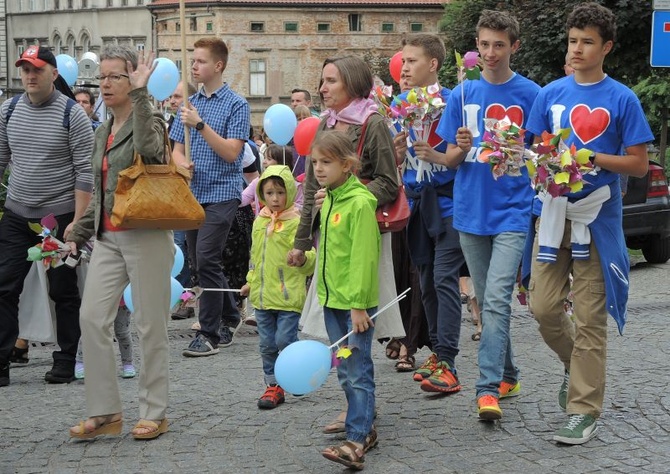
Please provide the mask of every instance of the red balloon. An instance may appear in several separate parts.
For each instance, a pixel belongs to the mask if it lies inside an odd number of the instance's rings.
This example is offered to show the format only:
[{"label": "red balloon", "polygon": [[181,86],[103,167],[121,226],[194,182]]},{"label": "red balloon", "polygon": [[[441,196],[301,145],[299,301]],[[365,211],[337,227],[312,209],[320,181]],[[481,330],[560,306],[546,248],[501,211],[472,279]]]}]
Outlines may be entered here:
[{"label": "red balloon", "polygon": [[391,77],[399,84],[401,78],[402,62],[402,50],[393,55],[389,63],[389,69]]},{"label": "red balloon", "polygon": [[299,122],[294,133],[294,143],[295,149],[299,155],[305,155],[303,156],[310,155],[312,143],[315,137],[317,129],[320,123],[320,119],[316,117],[309,117]]}]

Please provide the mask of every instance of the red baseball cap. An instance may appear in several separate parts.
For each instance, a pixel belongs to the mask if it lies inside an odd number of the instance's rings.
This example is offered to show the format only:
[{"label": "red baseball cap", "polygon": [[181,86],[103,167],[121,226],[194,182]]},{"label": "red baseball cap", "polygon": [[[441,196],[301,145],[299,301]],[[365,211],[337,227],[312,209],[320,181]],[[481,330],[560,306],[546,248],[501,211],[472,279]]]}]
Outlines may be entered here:
[{"label": "red baseball cap", "polygon": [[41,68],[48,64],[52,65],[53,67],[57,68],[57,62],[52,52],[48,48],[40,46],[34,45],[24,51],[20,58],[16,61],[15,66],[18,67],[24,62],[28,62],[36,67]]}]

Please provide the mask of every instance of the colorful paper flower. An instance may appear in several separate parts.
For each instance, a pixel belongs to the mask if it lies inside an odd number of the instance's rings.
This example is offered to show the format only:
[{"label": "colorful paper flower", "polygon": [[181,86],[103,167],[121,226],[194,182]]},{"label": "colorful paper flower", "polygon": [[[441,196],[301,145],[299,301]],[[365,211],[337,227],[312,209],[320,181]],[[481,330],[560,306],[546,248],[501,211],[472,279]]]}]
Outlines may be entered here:
[{"label": "colorful paper flower", "polygon": [[485,119],[485,130],[480,145],[482,149],[478,157],[479,161],[490,164],[491,170],[495,180],[504,175],[513,176],[521,176],[521,168],[525,166],[524,159],[526,150],[524,140],[525,130],[513,122],[507,117],[501,120],[493,119]]},{"label": "colorful paper flower", "polygon": [[568,147],[563,140],[569,136],[571,129],[562,129],[556,134],[551,134],[545,131],[541,134],[542,142],[536,145],[535,154],[526,164],[535,187],[536,191],[545,191],[553,197],[557,197],[582,190],[585,182],[584,175],[593,170],[593,164],[589,161],[590,150],[586,149],[577,150],[574,144]]}]

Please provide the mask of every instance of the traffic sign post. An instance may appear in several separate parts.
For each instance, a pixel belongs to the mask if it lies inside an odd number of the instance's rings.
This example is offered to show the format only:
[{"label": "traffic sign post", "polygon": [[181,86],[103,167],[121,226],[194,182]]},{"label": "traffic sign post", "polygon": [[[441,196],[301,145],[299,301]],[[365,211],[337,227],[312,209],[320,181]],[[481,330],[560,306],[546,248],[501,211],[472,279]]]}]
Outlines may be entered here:
[{"label": "traffic sign post", "polygon": [[651,46],[650,63],[652,67],[670,67],[670,11],[658,10],[653,12],[652,17],[652,29]]}]

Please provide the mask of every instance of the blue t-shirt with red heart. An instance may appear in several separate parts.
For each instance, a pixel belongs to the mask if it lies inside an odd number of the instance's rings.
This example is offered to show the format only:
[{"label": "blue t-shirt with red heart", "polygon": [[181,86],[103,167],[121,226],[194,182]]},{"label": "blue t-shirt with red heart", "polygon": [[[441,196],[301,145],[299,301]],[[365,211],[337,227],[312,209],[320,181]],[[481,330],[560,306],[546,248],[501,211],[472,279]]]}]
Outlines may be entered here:
[{"label": "blue t-shirt with red heart", "polygon": [[[524,128],[526,120],[540,87],[528,79],[516,73],[504,84],[493,84],[486,81],[483,76],[478,80],[468,80],[454,88],[436,132],[449,143],[456,144],[456,130],[465,124],[473,136],[473,147],[458,168],[454,183],[454,228],[460,231],[480,235],[494,235],[504,232],[527,232],[530,222],[531,205],[534,194],[526,168],[522,168],[522,176],[516,177],[504,175],[496,180],[492,174],[490,165],[478,160],[480,150],[479,145],[484,133],[484,118],[502,119],[507,117],[514,123]],[[526,142],[529,146],[534,139],[530,133],[526,133]]]},{"label": "blue t-shirt with red heart", "polygon": [[[609,77],[597,83],[586,85],[578,84],[573,76],[567,76],[545,86],[538,95],[529,117],[527,129],[538,136],[544,131],[556,132],[558,129],[571,128],[570,135],[565,141],[568,146],[574,144],[577,149],[587,148],[592,151],[616,155],[625,154],[625,148],[650,142],[654,137],[638,98],[628,87]],[[570,200],[578,199],[589,194],[598,188],[619,179],[619,174],[600,168],[584,177],[585,186],[581,191],[567,195]]]}]

